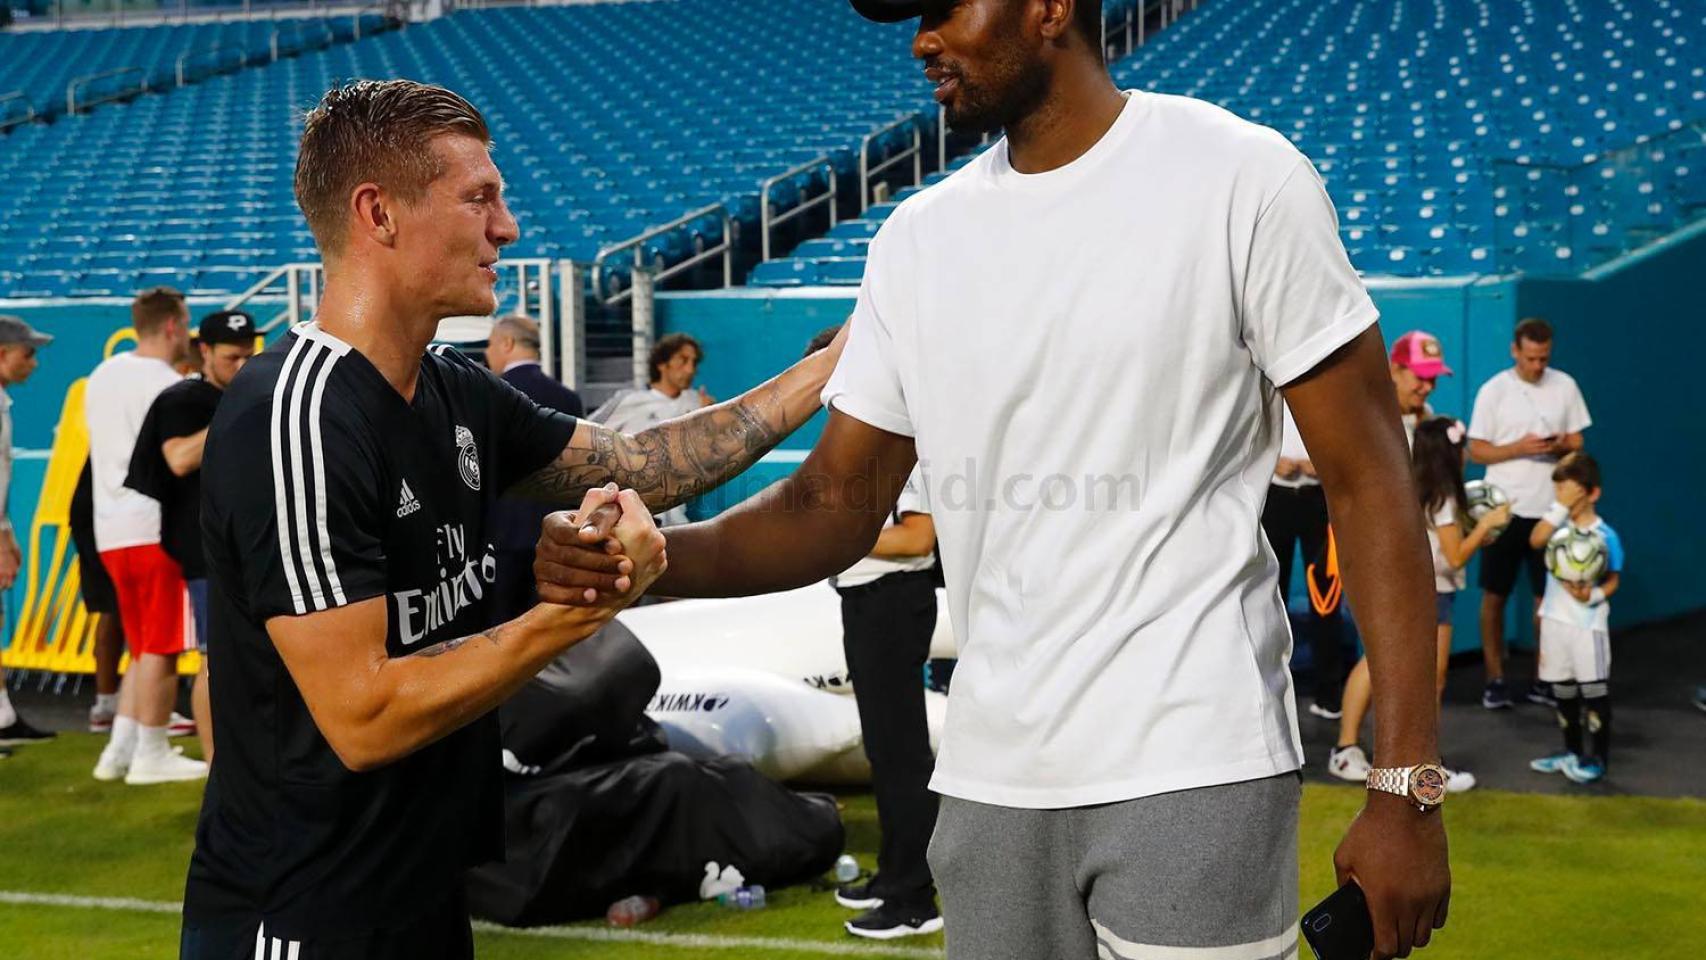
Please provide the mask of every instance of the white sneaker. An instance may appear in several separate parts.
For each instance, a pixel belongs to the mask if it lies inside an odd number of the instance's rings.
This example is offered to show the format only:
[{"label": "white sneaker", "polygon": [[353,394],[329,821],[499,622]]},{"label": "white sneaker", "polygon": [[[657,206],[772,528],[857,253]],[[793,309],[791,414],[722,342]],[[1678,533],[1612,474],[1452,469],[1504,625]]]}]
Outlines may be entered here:
[{"label": "white sneaker", "polygon": [[1342,748],[1335,748],[1330,755],[1328,763],[1328,771],[1333,776],[1346,781],[1365,784],[1372,767],[1360,745],[1353,745]]},{"label": "white sneaker", "polygon": [[110,734],[117,711],[109,710],[104,711],[92,706],[89,712],[89,732],[97,734]]},{"label": "white sneaker", "polygon": [[186,717],[174,711],[170,716],[168,726],[168,737],[177,738],[195,736],[197,732],[197,724],[192,718]]},{"label": "white sneaker", "polygon": [[1446,788],[1449,793],[1462,793],[1473,789],[1478,784],[1474,775],[1467,771],[1447,769],[1446,771],[1447,777]]},{"label": "white sneaker", "polygon": [[143,785],[177,781],[204,779],[208,773],[208,766],[205,762],[185,757],[174,751],[165,753],[156,753],[145,755],[139,752],[130,765],[130,770],[124,779],[127,785]]},{"label": "white sneaker", "polygon": [[122,750],[116,750],[110,741],[103,750],[93,771],[93,776],[97,781],[110,782],[125,778],[131,767],[134,754],[134,747]]}]

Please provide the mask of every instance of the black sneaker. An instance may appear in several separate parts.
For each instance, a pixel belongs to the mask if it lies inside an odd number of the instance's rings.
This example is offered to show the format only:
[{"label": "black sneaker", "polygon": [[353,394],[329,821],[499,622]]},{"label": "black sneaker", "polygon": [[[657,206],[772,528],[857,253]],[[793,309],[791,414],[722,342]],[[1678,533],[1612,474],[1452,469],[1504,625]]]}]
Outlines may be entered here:
[{"label": "black sneaker", "polygon": [[13,746],[52,740],[56,735],[51,732],[42,731],[31,726],[21,717],[17,717],[11,725],[0,729],[0,746]]},{"label": "black sneaker", "polygon": [[1696,688],[1692,701],[1693,705],[1702,712],[1706,712],[1706,686],[1701,686]]},{"label": "black sneaker", "polygon": [[1556,707],[1556,701],[1552,694],[1550,684],[1536,680],[1531,686],[1526,695],[1526,699],[1531,703],[1548,707]]},{"label": "black sneaker", "polygon": [[870,879],[862,882],[843,884],[836,889],[835,898],[838,904],[849,909],[870,911],[879,907],[884,903],[881,898],[872,895]]},{"label": "black sneaker", "polygon": [[845,927],[849,933],[864,938],[886,940],[928,934],[940,931],[943,926],[943,920],[938,910],[932,905],[909,907],[897,904],[883,904],[845,923]]},{"label": "black sneaker", "polygon": [[1501,679],[1488,681],[1485,687],[1482,698],[1482,705],[1485,709],[1492,710],[1509,709],[1512,705],[1505,682]]},{"label": "black sneaker", "polygon": [[12,756],[12,751],[8,748],[4,747],[0,747],[0,759],[5,759]]}]

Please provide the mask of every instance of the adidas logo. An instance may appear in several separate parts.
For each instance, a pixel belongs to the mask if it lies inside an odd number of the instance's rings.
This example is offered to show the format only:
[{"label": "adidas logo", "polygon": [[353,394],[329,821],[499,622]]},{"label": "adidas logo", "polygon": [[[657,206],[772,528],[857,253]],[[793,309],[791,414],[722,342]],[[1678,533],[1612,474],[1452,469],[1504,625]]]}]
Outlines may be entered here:
[{"label": "adidas logo", "polygon": [[421,505],[404,479],[401,485],[399,505],[396,512],[397,518],[404,518],[416,512],[421,508]]}]

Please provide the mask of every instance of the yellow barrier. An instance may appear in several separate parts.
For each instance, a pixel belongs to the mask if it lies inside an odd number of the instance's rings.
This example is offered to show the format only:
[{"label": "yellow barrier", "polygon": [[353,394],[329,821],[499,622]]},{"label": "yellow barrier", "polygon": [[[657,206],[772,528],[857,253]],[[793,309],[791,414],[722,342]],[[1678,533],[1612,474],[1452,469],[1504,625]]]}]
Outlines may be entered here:
[{"label": "yellow barrier", "polygon": [[[0,665],[11,670],[36,670],[69,674],[93,674],[95,669],[93,642],[99,614],[90,614],[83,605],[80,589],[80,575],[70,533],[70,503],[88,455],[88,438],[84,408],[86,378],[75,381],[66,393],[29,536],[24,598],[15,623],[10,647],[0,653]],[[115,332],[108,340],[102,355],[109,356],[123,343],[136,337],[129,328]],[[189,652],[179,658],[179,674],[192,677],[199,668],[199,653]],[[52,539],[51,559],[42,564],[44,534]]]}]

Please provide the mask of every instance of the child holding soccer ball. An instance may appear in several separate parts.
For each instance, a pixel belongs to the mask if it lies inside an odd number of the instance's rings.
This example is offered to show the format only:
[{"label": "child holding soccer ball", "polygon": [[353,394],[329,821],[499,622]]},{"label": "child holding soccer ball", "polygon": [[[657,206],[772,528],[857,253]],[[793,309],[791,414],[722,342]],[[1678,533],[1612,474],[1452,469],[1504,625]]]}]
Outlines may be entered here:
[{"label": "child holding soccer ball", "polygon": [[1551,684],[1564,737],[1565,751],[1532,761],[1531,768],[1542,773],[1560,772],[1574,782],[1584,785],[1604,778],[1607,765],[1612,714],[1609,697],[1609,599],[1620,586],[1624,552],[1617,534],[1595,511],[1602,490],[1599,464],[1589,455],[1577,451],[1561,460],[1552,474],[1556,501],[1532,531],[1530,546],[1544,549],[1550,573],[1541,607],[1539,680]]}]

